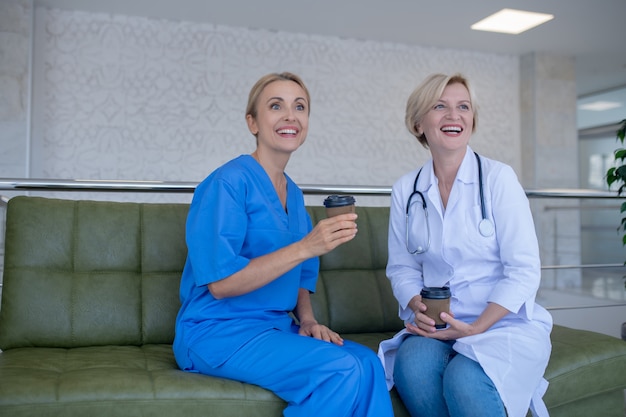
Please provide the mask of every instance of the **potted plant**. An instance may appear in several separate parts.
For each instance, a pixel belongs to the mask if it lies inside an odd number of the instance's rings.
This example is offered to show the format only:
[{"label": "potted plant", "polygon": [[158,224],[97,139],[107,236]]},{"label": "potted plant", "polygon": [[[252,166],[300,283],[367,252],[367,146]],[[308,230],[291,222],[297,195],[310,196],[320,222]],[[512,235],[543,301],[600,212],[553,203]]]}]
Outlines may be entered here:
[{"label": "potted plant", "polygon": [[[620,196],[626,193],[626,149],[620,147],[614,151],[614,157],[616,164],[616,166],[610,168],[607,172],[606,178],[609,189],[614,184],[620,185],[617,191],[619,197]],[[626,213],[626,202],[623,202],[620,207],[620,213],[622,213],[621,225],[617,228],[623,232],[622,239],[623,245],[626,245]],[[623,119],[619,124],[618,130],[616,132],[616,137],[623,146],[626,135],[626,119]],[[622,330],[622,337],[626,337],[626,323],[624,323]],[[626,288],[626,276],[625,278],[624,284]],[[624,264],[626,265],[626,260]]]}]

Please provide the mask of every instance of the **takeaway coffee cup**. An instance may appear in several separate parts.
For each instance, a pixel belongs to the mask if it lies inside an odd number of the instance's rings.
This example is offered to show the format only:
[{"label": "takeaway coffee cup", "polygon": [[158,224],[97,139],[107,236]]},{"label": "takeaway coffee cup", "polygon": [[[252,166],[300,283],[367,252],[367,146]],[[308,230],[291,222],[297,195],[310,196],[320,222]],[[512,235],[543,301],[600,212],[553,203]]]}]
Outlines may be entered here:
[{"label": "takeaway coffee cup", "polygon": [[339,196],[341,195],[329,195],[324,201],[324,205],[326,209],[326,213],[327,217],[332,217],[340,214],[349,213],[355,213],[355,197],[348,195]]},{"label": "takeaway coffee cup", "polygon": [[441,320],[440,315],[441,312],[449,313],[450,305],[450,297],[451,295],[449,287],[424,287],[421,291],[422,302],[428,307],[424,314],[435,320],[435,329],[441,329],[445,328],[447,324]]}]

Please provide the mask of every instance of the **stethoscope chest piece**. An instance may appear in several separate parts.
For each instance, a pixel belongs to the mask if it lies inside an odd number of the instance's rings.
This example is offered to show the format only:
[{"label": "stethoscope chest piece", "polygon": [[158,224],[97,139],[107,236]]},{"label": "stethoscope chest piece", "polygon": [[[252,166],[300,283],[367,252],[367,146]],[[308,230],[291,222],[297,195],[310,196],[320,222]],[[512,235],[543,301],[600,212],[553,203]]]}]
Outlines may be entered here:
[{"label": "stethoscope chest piece", "polygon": [[484,237],[489,237],[493,235],[494,233],[494,226],[490,219],[483,218],[479,223],[478,227],[479,231],[480,234]]}]

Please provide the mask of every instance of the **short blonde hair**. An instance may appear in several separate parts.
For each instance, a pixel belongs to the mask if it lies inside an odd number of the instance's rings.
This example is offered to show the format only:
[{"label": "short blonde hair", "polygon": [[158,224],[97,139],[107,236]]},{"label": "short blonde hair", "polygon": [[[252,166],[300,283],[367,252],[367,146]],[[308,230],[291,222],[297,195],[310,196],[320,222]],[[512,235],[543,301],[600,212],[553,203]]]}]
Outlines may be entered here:
[{"label": "short blonde hair", "polygon": [[478,119],[478,109],[475,100],[474,93],[466,77],[459,73],[451,75],[441,74],[433,74],[428,77],[412,92],[407,101],[405,120],[406,126],[410,133],[415,136],[424,147],[428,149],[428,144],[427,139],[424,133],[419,133],[417,127],[421,122],[425,116],[432,108],[442,95],[445,88],[449,85],[459,83],[466,87],[469,93],[471,103],[473,111],[473,126],[472,133],[475,132]]},{"label": "short blonde hair", "polygon": [[255,119],[257,116],[257,105],[260,96],[266,86],[276,81],[291,81],[296,83],[304,90],[308,104],[308,112],[310,115],[310,96],[309,91],[300,77],[290,72],[284,72],[280,73],[270,73],[260,78],[253,86],[249,94],[246,112],[246,116],[249,115]]}]

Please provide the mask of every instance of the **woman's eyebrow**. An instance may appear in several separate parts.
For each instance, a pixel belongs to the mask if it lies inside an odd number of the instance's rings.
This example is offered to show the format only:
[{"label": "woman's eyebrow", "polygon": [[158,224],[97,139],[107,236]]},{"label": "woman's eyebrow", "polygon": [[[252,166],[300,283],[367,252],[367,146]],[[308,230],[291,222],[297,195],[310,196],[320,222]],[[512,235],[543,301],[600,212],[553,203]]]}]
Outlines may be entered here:
[{"label": "woman's eyebrow", "polygon": [[[281,97],[277,96],[273,97],[268,98],[267,102],[273,101],[277,100],[282,102],[286,101]],[[307,103],[307,101],[305,97],[296,97],[294,101],[302,101],[306,103]]]}]

